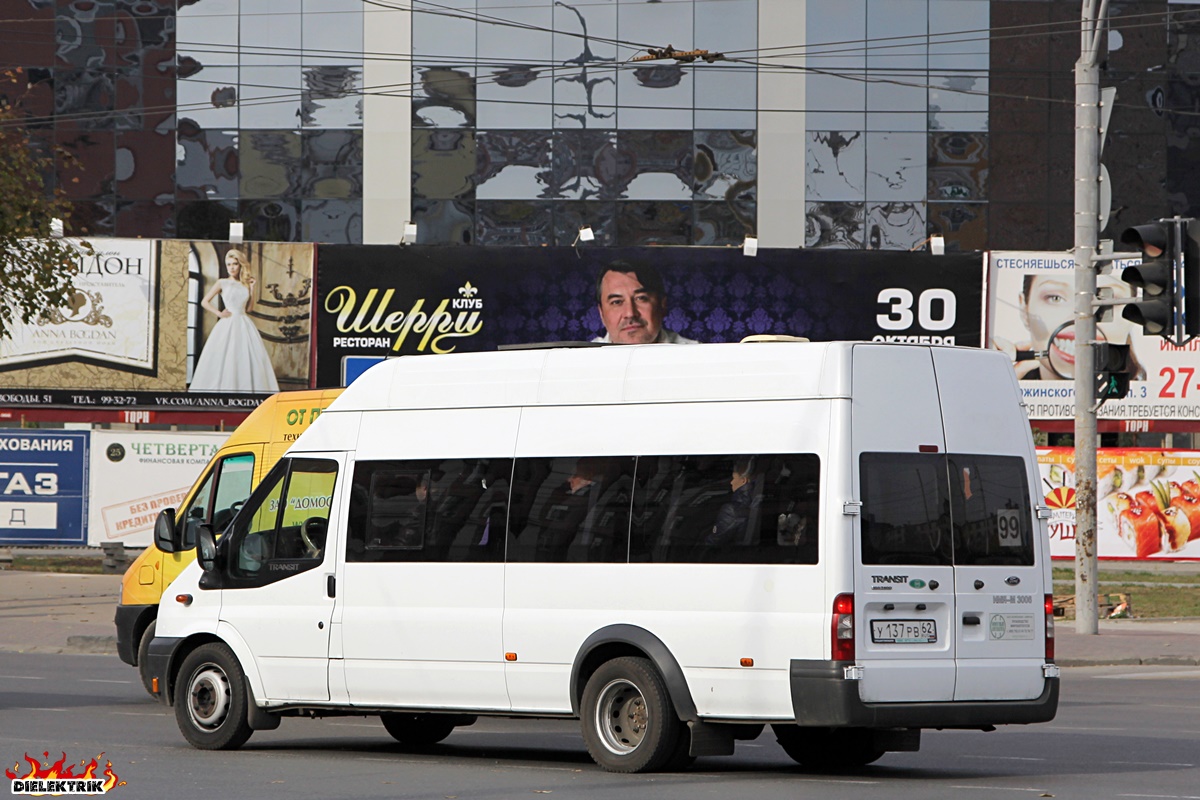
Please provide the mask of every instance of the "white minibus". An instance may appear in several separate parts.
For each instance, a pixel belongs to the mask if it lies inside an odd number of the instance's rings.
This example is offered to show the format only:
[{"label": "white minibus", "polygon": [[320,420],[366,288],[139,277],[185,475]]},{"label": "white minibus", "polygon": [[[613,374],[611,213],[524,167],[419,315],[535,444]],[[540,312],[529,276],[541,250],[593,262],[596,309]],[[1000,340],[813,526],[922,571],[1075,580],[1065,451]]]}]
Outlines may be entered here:
[{"label": "white minibus", "polygon": [[218,542],[202,527],[197,558],[166,591],[148,656],[154,689],[173,708],[184,738],[200,749],[233,749],[286,716],[377,715],[388,733],[406,747],[429,747],[480,716],[580,719],[586,749],[603,768],[624,773],[681,768],[697,756],[726,754],[768,725],[787,754],[803,764],[847,768],[919,746],[922,728],[978,729],[1051,720],[1058,706],[1048,542],[1031,434],[1011,364],[1000,352],[918,345],[769,341],[737,344],[563,347],[392,359],[371,368],[326,409],[259,485]]}]

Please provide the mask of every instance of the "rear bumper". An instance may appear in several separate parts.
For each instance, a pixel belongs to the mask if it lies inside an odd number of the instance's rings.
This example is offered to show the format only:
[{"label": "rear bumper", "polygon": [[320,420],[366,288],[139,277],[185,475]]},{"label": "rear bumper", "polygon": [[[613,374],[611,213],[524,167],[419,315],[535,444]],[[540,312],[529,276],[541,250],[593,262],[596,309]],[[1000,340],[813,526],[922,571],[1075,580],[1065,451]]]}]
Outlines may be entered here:
[{"label": "rear bumper", "polygon": [[125,663],[131,666],[137,666],[137,653],[139,641],[139,632],[144,631],[149,622],[148,617],[153,618],[157,613],[157,605],[126,605],[120,604],[116,607],[115,618],[117,650],[119,658]]},{"label": "rear bumper", "polygon": [[1006,724],[1025,724],[1049,721],[1056,715],[1059,695],[1059,678],[1046,678],[1041,696],[1033,700],[1011,701],[924,702],[904,703],[865,703],[859,698],[859,682],[844,678],[844,668],[853,665],[849,662],[793,660],[789,669],[793,708],[797,723],[806,726],[838,727],[975,728]]}]

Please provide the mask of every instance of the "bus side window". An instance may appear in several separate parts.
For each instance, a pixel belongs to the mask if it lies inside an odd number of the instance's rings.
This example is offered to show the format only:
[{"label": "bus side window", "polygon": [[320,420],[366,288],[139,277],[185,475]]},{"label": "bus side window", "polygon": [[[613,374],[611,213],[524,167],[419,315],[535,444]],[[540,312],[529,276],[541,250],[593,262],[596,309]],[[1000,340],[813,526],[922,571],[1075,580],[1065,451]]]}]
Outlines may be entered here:
[{"label": "bus side window", "polygon": [[503,559],[507,512],[508,487],[512,469],[512,459],[476,458],[468,459],[361,461],[355,464],[349,505],[346,549],[348,562],[491,562]]},{"label": "bus side window", "polygon": [[634,458],[630,456],[583,456],[578,457],[530,458],[518,459],[513,489],[514,505],[529,509],[519,526],[516,520],[511,524],[506,559],[510,562],[570,563],[623,562],[627,558],[632,479]]},{"label": "bus side window", "polygon": [[740,455],[658,456],[639,458],[635,476],[631,562],[688,563],[812,564],[817,562],[819,459],[815,454],[744,454]]}]

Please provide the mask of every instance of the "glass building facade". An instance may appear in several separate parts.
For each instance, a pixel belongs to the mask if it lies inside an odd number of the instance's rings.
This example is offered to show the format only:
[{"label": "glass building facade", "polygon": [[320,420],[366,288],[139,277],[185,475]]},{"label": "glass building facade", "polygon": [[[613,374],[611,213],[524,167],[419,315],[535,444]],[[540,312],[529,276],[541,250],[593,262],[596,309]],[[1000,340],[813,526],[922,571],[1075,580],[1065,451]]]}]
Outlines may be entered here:
[{"label": "glass building facade", "polygon": [[[761,246],[909,249],[940,232],[951,249],[1064,249],[1072,243],[1073,64],[1078,55],[1078,3],[1046,0],[599,0],[444,0],[398,4],[357,0],[0,0],[0,68],[20,68],[30,88],[19,98],[36,148],[64,148],[84,166],[46,176],[77,204],[71,231],[120,236],[225,238],[230,220],[243,221],[247,240],[394,243],[411,220],[424,244],[570,245],[587,225],[600,245],[734,245],[755,234]],[[1196,215],[1192,116],[1200,62],[1193,53],[1200,8],[1192,2],[1113,0],[1101,83],[1119,89],[1105,152],[1115,198],[1108,230],[1171,213]],[[665,47],[722,54],[722,58],[635,60]]]}]

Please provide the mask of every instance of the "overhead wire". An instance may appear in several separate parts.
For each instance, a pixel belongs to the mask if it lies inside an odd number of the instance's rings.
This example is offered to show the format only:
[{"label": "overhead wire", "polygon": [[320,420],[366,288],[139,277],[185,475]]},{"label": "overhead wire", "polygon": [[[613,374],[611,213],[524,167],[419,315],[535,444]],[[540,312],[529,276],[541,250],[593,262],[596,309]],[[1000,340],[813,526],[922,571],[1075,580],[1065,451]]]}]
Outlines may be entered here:
[{"label": "overhead wire", "polygon": [[[807,65],[768,63],[760,59],[725,58],[728,63],[743,64],[768,73],[802,72],[870,83],[885,83],[913,88],[921,88],[970,95],[1059,103],[1073,103],[1073,99],[1061,98],[1038,98],[1027,95],[1002,93],[990,90],[975,90],[912,80],[898,80],[899,75],[925,76],[938,72],[970,77],[967,73],[979,73],[979,78],[990,79],[996,72],[988,69],[968,70],[949,68],[921,68],[914,71],[907,68],[880,68],[874,65],[857,68],[840,67],[835,71]],[[355,64],[374,60],[412,62],[417,61],[450,61],[437,66],[476,68],[494,67],[500,70],[521,66],[552,74],[561,70],[570,70],[602,72],[644,67],[646,62],[630,67],[629,62],[606,61],[598,64],[547,64],[538,60],[494,61],[482,59],[469,59],[463,64],[454,63],[452,59],[441,59],[432,54],[398,56],[393,54],[370,54],[365,53],[344,56]],[[543,32],[575,35],[590,41],[616,43],[634,47],[638,44],[564,31],[555,31],[543,27],[508,21],[486,15],[472,14],[424,0],[412,0],[413,6],[398,6],[376,0],[360,0],[365,4],[393,10],[435,14],[491,24],[511,24],[516,27]],[[221,43],[197,43],[194,47],[180,41],[176,48],[185,47],[184,56],[189,52],[233,52],[240,55],[265,57],[282,53],[296,52],[318,58],[338,58],[341,54],[331,51],[312,48],[296,48],[277,46],[228,46]],[[898,36],[872,40],[850,40],[800,45],[802,49],[866,42],[867,48],[856,48],[853,52],[892,47],[915,47],[930,43],[933,36],[959,36],[966,33],[984,32],[986,29],[963,31],[951,31],[935,34]],[[302,87],[259,84],[244,84],[239,82],[239,86],[250,88],[276,89],[287,93],[276,97],[261,97],[237,102],[239,106],[294,102],[304,94]],[[102,118],[120,113],[160,113],[167,108],[157,108],[152,110],[124,109],[54,115],[50,118],[39,118],[25,122],[42,122],[50,119],[66,121],[83,121],[89,118]],[[375,87],[351,90],[340,96],[364,95],[413,96],[418,83],[399,83]],[[730,51],[735,52],[773,52],[762,58],[797,57],[796,53],[774,53],[786,47],[773,47],[750,51]],[[1157,26],[1163,25],[1161,12],[1154,14],[1138,14],[1124,15],[1130,19],[1153,17],[1159,21],[1136,27]],[[480,102],[507,102],[532,105],[556,105],[540,101],[488,99]],[[1031,27],[1077,25],[1077,20],[1038,24]],[[1158,113],[1167,112],[1192,116],[1200,113],[1185,110],[1153,109]],[[503,79],[503,73],[489,78],[475,77],[476,85],[481,81],[493,83]],[[946,44],[993,40],[985,36],[978,39],[965,39],[949,40]],[[178,79],[174,76],[163,76],[162,80],[208,82],[204,79],[188,78]],[[618,102],[615,106],[601,106],[605,108],[653,108],[658,106],[641,107]],[[806,59],[836,53],[846,54],[847,50],[839,51],[827,51],[807,55]],[[415,8],[416,3],[444,10],[436,11]],[[21,122],[14,120],[10,122],[0,122],[0,126],[10,127]],[[696,110],[727,110],[731,109],[692,107]],[[178,110],[201,110],[177,106],[170,107]],[[719,65],[705,65],[706,69],[721,69]],[[779,109],[777,110],[802,112],[808,109]],[[338,97],[321,96],[316,99],[332,100]],[[409,95],[396,94],[407,87]],[[213,81],[217,85],[227,85],[227,82]],[[1009,26],[1014,30],[1027,26]],[[214,50],[204,50],[204,46],[212,46]],[[1142,106],[1126,106],[1132,108],[1145,108]],[[205,110],[209,105],[199,104]],[[1063,33],[1072,32],[1064,28]],[[879,44],[888,41],[892,44]]]}]

